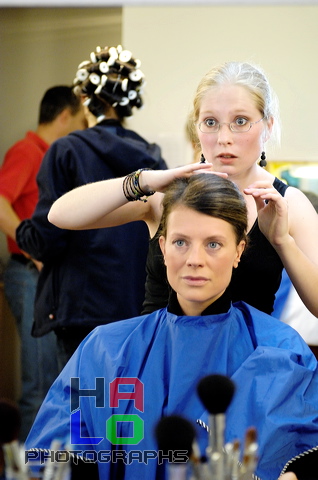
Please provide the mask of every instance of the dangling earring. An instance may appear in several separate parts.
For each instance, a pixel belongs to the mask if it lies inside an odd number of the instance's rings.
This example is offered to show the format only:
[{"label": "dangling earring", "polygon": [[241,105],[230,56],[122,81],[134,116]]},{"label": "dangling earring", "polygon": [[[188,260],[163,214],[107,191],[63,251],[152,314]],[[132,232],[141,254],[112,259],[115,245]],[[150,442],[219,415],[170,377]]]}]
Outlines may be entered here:
[{"label": "dangling earring", "polygon": [[200,163],[206,163],[206,160],[202,152],[200,159]]},{"label": "dangling earring", "polygon": [[266,167],[267,165],[266,156],[264,151],[262,151],[261,156],[260,158],[262,159],[260,161],[259,164],[261,167]]}]

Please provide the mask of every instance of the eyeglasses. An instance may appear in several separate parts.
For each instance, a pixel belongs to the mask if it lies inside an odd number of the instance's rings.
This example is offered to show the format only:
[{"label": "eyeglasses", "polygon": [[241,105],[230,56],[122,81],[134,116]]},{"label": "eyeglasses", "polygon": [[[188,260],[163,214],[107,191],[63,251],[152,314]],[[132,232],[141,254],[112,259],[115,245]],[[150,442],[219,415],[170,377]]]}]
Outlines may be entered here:
[{"label": "eyeglasses", "polygon": [[228,123],[221,123],[213,118],[209,118],[197,124],[199,128],[202,133],[217,133],[220,129],[221,125],[228,125],[231,131],[237,133],[241,133],[248,132],[254,124],[261,122],[266,117],[264,117],[259,120],[255,122],[249,122],[246,118],[242,117],[238,117],[234,122]]}]

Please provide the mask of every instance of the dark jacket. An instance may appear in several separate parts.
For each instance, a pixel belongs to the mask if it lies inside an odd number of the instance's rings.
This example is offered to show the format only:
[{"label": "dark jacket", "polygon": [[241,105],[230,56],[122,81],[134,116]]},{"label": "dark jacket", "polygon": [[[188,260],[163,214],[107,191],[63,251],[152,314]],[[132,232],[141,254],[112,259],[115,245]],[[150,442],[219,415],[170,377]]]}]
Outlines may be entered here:
[{"label": "dark jacket", "polygon": [[135,222],[117,227],[80,231],[70,231],[57,228],[46,220],[49,210],[54,201],[69,190],[81,185],[106,179],[123,176],[140,168],[167,169],[166,164],[162,158],[160,148],[155,144],[150,144],[134,132],[123,128],[118,122],[107,120],[96,126],[83,131],[77,131],[53,143],[44,158],[37,178],[39,189],[39,201],[32,218],[22,222],[17,229],[17,242],[20,248],[27,252],[34,258],[44,263],[39,279],[35,302],[34,336],[40,336],[59,327],[92,327],[139,315],[144,297],[145,265],[148,248],[149,235],[145,222]]}]

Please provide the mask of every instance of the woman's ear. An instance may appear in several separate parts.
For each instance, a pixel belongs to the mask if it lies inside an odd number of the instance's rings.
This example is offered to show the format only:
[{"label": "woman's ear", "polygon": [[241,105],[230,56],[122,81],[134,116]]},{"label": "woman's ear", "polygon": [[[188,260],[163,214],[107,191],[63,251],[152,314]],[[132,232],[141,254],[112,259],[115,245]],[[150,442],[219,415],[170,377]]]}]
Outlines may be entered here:
[{"label": "woman's ear", "polygon": [[239,263],[244,250],[246,246],[246,241],[242,239],[238,245],[237,244],[236,257],[234,261],[233,267],[236,269]]},{"label": "woman's ear", "polygon": [[271,119],[270,117],[266,122],[266,128],[264,134],[264,143],[268,141],[271,135],[271,134],[273,127],[274,120],[272,116]]},{"label": "woman's ear", "polygon": [[162,254],[164,258],[165,261],[165,244],[166,240],[164,236],[161,235],[159,238],[159,243]]}]

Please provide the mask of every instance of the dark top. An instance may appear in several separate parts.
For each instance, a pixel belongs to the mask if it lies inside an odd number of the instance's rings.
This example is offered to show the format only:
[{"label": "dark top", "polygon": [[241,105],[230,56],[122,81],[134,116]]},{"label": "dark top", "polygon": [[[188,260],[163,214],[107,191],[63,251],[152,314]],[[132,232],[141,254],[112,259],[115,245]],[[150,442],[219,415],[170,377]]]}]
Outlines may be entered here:
[{"label": "dark top", "polygon": [[[233,302],[242,300],[260,310],[269,314],[273,312],[273,306],[276,292],[279,288],[283,266],[279,256],[266,238],[261,232],[258,225],[257,218],[248,235],[249,246],[244,252],[237,268],[233,270],[232,278],[229,288]],[[167,305],[169,297],[170,288],[167,280],[166,271],[158,240],[157,235],[150,240],[146,268],[147,274],[145,300],[144,299],[142,314],[149,313]],[[276,177],[273,186],[283,197],[288,186]]]},{"label": "dark top", "polygon": [[47,221],[47,215],[51,206],[55,200],[68,191],[84,184],[122,176],[140,168],[165,169],[167,164],[162,160],[160,147],[155,144],[150,144],[136,133],[123,127],[118,121],[107,120],[94,127],[72,133],[53,143],[44,158],[37,178],[39,190],[39,201],[32,218],[22,222],[17,230],[17,242],[19,247],[44,263],[39,279],[35,301],[35,319],[33,331],[34,336],[40,336],[52,330],[63,328],[90,329],[102,324],[133,317],[140,314],[144,297],[145,268],[149,239],[148,230],[144,222],[132,222],[128,224],[111,228],[77,231],[71,231],[58,228]]}]

